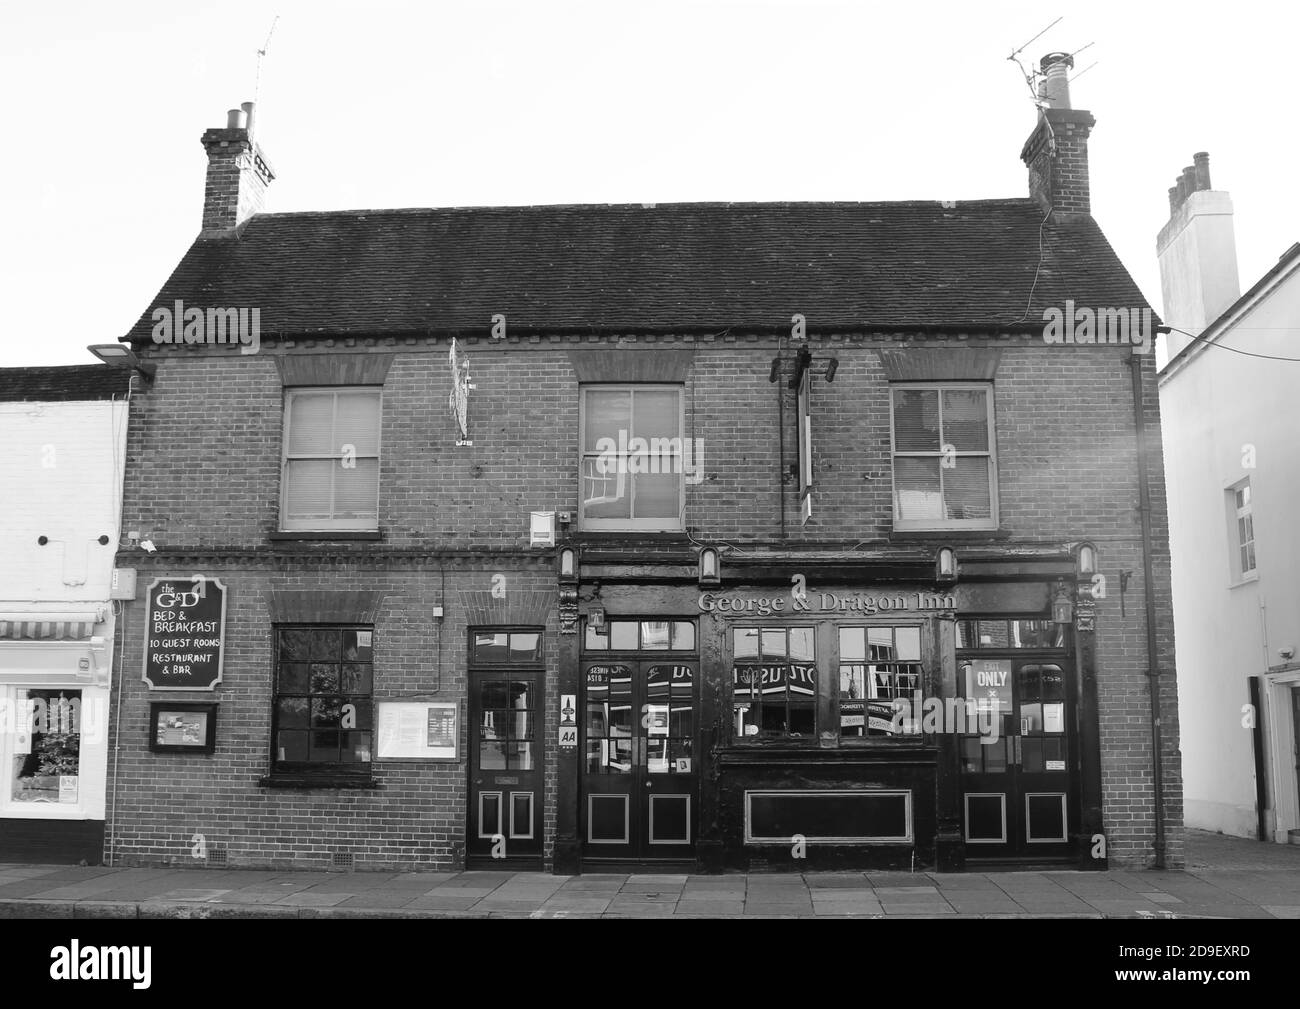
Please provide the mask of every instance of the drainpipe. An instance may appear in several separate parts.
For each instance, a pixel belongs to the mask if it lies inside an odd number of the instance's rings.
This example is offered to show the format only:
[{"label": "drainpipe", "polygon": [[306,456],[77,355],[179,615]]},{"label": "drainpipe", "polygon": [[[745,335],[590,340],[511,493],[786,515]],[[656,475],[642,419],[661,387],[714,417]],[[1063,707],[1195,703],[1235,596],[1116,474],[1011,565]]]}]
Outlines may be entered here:
[{"label": "drainpipe", "polygon": [[1136,353],[1129,356],[1135,416],[1135,432],[1138,472],[1147,649],[1147,672],[1150,696],[1153,761],[1154,842],[1155,868],[1165,869],[1165,826],[1163,808],[1163,778],[1161,716],[1160,707],[1158,653],[1155,622],[1156,618],[1153,578],[1151,509],[1147,455],[1147,444],[1142,392],[1141,359]]}]

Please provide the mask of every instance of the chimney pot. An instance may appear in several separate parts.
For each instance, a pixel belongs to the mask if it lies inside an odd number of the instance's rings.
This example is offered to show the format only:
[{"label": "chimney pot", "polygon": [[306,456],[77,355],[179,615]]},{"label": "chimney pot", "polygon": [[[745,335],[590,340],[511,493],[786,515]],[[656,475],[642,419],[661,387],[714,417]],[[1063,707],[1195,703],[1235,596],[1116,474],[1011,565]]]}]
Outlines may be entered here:
[{"label": "chimney pot", "polygon": [[254,115],[255,107],[254,103],[250,101],[241,103],[241,108],[246,118],[247,128],[251,137],[253,133],[254,125]]},{"label": "chimney pot", "polygon": [[245,128],[245,113],[239,109],[230,109],[227,114],[227,129],[240,129]]},{"label": "chimney pot", "polygon": [[1197,191],[1196,174],[1194,166],[1187,166],[1183,169],[1181,177],[1184,185],[1185,198]]},{"label": "chimney pot", "polygon": [[1040,65],[1045,78],[1044,83],[1045,91],[1049,106],[1053,108],[1071,109],[1068,82],[1068,71],[1075,65],[1072,57],[1065,53],[1055,52],[1043,57]]},{"label": "chimney pot", "polygon": [[1212,189],[1209,168],[1209,152],[1199,152],[1194,155],[1194,166],[1197,191],[1208,190]]},{"label": "chimney pot", "polygon": [[1178,209],[1179,203],[1179,186],[1169,187],[1168,194],[1171,215]]}]

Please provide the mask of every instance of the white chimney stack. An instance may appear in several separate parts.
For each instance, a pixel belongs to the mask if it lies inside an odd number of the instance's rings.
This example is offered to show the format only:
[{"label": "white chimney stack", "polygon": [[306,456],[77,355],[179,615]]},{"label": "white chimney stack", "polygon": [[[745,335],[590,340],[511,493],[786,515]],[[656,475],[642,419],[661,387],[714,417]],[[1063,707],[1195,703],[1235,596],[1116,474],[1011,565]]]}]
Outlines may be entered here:
[{"label": "white chimney stack", "polygon": [[[1162,281],[1163,321],[1175,330],[1183,330],[1197,337],[1240,297],[1240,292],[1230,194],[1211,189],[1207,152],[1196,153],[1193,166],[1185,167],[1169,192],[1171,218],[1158,234],[1157,251]],[[1167,356],[1171,358],[1191,342],[1193,337],[1172,331],[1166,339]]]}]

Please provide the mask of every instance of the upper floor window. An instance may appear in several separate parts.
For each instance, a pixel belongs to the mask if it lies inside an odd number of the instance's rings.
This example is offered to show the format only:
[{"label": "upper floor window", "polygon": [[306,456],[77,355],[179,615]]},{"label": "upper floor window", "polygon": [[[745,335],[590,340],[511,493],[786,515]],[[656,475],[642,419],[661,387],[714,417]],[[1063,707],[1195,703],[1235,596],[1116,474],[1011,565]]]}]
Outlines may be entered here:
[{"label": "upper floor window", "polygon": [[284,449],[281,488],[281,529],[287,531],[377,530],[378,526],[378,497],[381,390],[377,387],[286,389]]},{"label": "upper floor window", "polygon": [[685,470],[689,467],[683,442],[682,388],[678,386],[648,385],[625,386],[585,386],[581,392],[580,522],[585,530],[675,531],[683,529]]},{"label": "upper floor window", "polygon": [[894,499],[894,526],[895,530],[992,529],[997,527],[996,468],[992,387],[987,384],[964,383],[936,385],[895,385],[892,389],[892,436]]},{"label": "upper floor window", "polygon": [[1233,581],[1240,581],[1254,577],[1256,573],[1256,554],[1253,521],[1253,501],[1250,480],[1246,479],[1228,490],[1228,515],[1231,528],[1232,570]]}]

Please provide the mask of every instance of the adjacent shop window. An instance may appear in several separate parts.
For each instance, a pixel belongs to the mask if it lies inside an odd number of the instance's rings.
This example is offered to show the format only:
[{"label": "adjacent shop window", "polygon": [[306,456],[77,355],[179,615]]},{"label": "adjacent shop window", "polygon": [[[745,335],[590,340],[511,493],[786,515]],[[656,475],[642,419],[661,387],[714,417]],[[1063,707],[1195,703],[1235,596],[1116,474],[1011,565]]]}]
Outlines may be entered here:
[{"label": "adjacent shop window", "polygon": [[276,627],[276,639],[273,770],[280,771],[308,771],[319,770],[367,772],[372,756],[373,631],[367,627],[316,626]]},{"label": "adjacent shop window", "polygon": [[281,530],[289,531],[377,530],[378,526],[378,496],[381,393],[379,386],[325,389],[287,389],[281,493]]},{"label": "adjacent shop window", "polygon": [[540,708],[538,676],[532,675],[542,661],[542,634],[537,631],[490,630],[472,631],[470,660],[479,721],[477,767],[486,771],[531,771],[537,769],[541,751],[538,737]]},{"label": "adjacent shop window", "polygon": [[1050,648],[1057,649],[1066,647],[1066,625],[1043,619],[992,619],[988,620],[962,620],[957,622],[957,648],[962,649]]},{"label": "adjacent shop window", "polygon": [[1253,523],[1253,501],[1250,480],[1245,479],[1227,491],[1228,518],[1230,527],[1231,557],[1231,574],[1234,582],[1254,577],[1256,572],[1256,556]]},{"label": "adjacent shop window", "polygon": [[892,389],[892,425],[894,497],[894,528],[899,531],[945,529],[986,529],[997,528],[996,471],[992,385],[970,383],[945,385],[895,384]]},{"label": "adjacent shop window", "polygon": [[79,800],[82,691],[61,689],[16,689],[14,700],[19,717],[13,728],[12,764],[9,785],[11,802],[22,804],[77,804]]},{"label": "adjacent shop window", "polygon": [[[919,627],[914,626],[839,627],[839,716],[841,737],[893,736],[916,732],[914,695],[924,691]],[[895,699],[905,700],[907,705],[895,705]]]},{"label": "adjacent shop window", "polygon": [[610,620],[601,626],[593,625],[589,619],[585,627],[584,651],[694,651],[696,647],[696,630],[694,621],[660,621]]},{"label": "adjacent shop window", "polygon": [[737,627],[732,630],[734,734],[741,738],[771,738],[814,737],[816,732],[817,669],[814,648],[814,629],[810,627]]},{"label": "adjacent shop window", "polygon": [[685,475],[693,461],[685,458],[690,447],[683,444],[682,387],[655,385],[619,386],[584,386],[581,391],[580,522],[585,530],[675,531],[683,528]]}]

